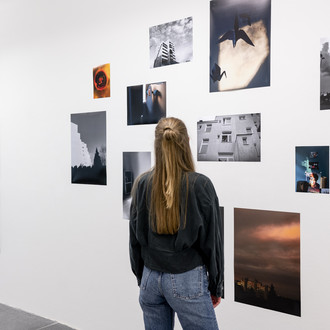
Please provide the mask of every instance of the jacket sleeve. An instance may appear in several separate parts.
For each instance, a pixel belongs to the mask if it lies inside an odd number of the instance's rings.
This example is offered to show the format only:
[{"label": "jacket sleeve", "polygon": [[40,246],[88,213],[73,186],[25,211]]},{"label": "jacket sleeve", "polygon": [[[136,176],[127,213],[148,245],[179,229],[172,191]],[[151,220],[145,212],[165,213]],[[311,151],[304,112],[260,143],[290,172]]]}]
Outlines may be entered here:
[{"label": "jacket sleeve", "polygon": [[129,237],[129,249],[131,268],[137,279],[138,285],[140,286],[142,275],[144,265],[143,260],[141,254],[141,246],[137,238],[138,236],[137,229],[137,221],[139,213],[138,208],[139,199],[138,188],[133,197],[130,210]]},{"label": "jacket sleeve", "polygon": [[200,230],[199,237],[199,247],[209,275],[209,290],[212,295],[219,297],[223,295],[224,269],[223,236],[223,220],[220,212],[219,201],[212,183],[209,181],[203,190],[203,194],[201,206],[201,212],[203,216],[204,223]]}]

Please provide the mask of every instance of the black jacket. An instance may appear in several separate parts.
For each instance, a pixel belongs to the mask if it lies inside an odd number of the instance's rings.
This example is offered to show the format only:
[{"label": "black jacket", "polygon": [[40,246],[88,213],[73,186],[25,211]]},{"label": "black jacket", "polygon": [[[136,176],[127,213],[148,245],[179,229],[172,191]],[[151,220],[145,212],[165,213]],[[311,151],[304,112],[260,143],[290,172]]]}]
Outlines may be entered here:
[{"label": "black jacket", "polygon": [[[135,195],[132,199],[130,214],[130,257],[132,269],[137,278],[139,286],[141,279],[144,265],[153,270],[169,273],[182,273],[191,270],[200,265],[206,264],[209,276],[209,289],[212,295],[221,296],[223,288],[224,267],[223,258],[223,234],[221,228],[221,218],[218,199],[213,185],[209,178],[204,175],[194,172],[188,173],[188,191],[186,225],[185,229],[181,227],[175,235],[160,235],[152,231],[149,225],[149,217],[148,204],[151,188],[150,171],[139,179]],[[183,179],[181,189],[181,224],[183,223],[186,206],[186,198],[187,189],[186,180]]]}]

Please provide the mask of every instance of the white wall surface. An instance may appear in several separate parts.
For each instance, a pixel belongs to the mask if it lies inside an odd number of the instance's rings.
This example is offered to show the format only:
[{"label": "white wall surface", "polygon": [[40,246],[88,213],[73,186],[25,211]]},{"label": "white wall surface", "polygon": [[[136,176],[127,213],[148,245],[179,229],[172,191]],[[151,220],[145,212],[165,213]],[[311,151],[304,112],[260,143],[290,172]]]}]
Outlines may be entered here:
[{"label": "white wall surface", "polygon": [[[221,203],[225,208],[225,299],[215,311],[222,330],[329,329],[330,230],[330,195],[295,194],[295,145],[330,145],[330,111],[319,111],[319,61],[320,37],[330,37],[329,0],[272,0],[271,58],[271,87],[209,94],[209,0],[169,0],[165,2],[97,0],[0,0],[0,197],[1,216],[0,229],[0,302],[64,323],[80,330],[143,329],[142,315],[138,303],[138,289],[128,260],[128,222],[122,219],[122,151],[152,151],[154,125],[126,127],[126,86],[162,81],[167,81],[167,114],[185,120],[190,133],[192,149],[196,157],[196,121],[202,116],[209,116],[260,112],[262,123],[261,163],[225,163],[211,162],[197,163],[197,170],[213,179]],[[234,302],[233,207],[301,213],[301,318]],[[107,111],[108,186],[71,185],[70,113]],[[193,62],[149,70],[149,27],[183,18],[193,15]],[[110,62],[111,75],[111,98],[93,100],[92,68]]]}]

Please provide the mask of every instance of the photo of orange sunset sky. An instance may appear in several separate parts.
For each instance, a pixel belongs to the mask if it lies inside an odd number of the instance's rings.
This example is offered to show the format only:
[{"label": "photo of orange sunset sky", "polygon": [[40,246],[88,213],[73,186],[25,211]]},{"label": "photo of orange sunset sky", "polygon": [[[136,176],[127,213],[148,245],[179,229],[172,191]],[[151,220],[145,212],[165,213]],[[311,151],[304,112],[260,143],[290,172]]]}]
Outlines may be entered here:
[{"label": "photo of orange sunset sky", "polygon": [[290,314],[300,316],[300,214],[296,213],[234,208],[234,243],[235,287],[235,300],[241,302]]}]

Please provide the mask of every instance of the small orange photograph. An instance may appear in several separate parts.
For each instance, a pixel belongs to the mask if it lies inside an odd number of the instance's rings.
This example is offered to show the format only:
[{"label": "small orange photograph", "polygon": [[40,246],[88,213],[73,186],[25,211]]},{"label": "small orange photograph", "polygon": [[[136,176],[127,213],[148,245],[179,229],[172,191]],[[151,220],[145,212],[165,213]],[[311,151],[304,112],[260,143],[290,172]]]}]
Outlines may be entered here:
[{"label": "small orange photograph", "polygon": [[94,95],[94,99],[101,98],[110,97],[110,64],[104,64],[104,65],[97,67],[93,69],[93,75]]}]

